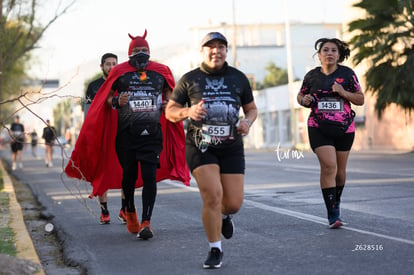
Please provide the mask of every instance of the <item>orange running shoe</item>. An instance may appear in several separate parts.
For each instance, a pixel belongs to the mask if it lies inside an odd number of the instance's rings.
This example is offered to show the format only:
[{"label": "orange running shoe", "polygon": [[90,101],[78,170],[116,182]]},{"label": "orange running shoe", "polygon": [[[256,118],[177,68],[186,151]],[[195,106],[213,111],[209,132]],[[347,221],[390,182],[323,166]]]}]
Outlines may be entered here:
[{"label": "orange running shoe", "polygon": [[121,209],[118,217],[119,221],[123,224],[126,224],[127,222],[126,214],[125,213],[124,209]]},{"label": "orange running shoe", "polygon": [[110,216],[109,211],[107,215],[104,215],[102,212],[100,218],[100,222],[99,222],[101,225],[106,224],[110,224]]},{"label": "orange running shoe", "polygon": [[144,221],[143,221],[141,225],[140,230],[137,236],[139,238],[146,240],[153,237],[153,234],[152,230],[150,226],[150,221],[146,220]]},{"label": "orange running shoe", "polygon": [[127,225],[127,229],[130,233],[135,234],[139,232],[139,223],[137,217],[136,211],[134,212],[128,212],[127,210],[126,215]]}]

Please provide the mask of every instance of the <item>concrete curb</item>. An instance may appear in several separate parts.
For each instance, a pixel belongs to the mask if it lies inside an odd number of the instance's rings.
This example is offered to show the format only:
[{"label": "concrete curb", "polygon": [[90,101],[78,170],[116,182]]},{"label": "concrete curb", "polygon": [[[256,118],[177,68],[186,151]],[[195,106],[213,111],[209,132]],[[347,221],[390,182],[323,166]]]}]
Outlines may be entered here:
[{"label": "concrete curb", "polygon": [[45,274],[34,246],[23,219],[23,214],[20,205],[17,200],[13,185],[11,180],[8,174],[1,161],[0,162],[0,168],[2,172],[4,185],[4,191],[8,193],[9,199],[10,219],[9,223],[15,235],[16,243],[17,254],[17,258],[21,259],[25,259],[33,262],[39,265],[39,269],[40,268],[36,274],[41,275]]}]

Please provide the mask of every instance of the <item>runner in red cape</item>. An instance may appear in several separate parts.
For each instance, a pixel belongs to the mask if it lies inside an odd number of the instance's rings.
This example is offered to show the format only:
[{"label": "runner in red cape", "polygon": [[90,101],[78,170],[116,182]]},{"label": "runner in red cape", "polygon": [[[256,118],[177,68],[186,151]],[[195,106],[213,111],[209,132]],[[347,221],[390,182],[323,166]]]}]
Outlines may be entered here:
[{"label": "runner in red cape", "polygon": [[[106,100],[113,84],[116,79],[127,72],[135,71],[136,69],[127,62],[118,65],[112,69],[107,79],[101,87],[91,105],[81,130],[70,159],[65,169],[66,174],[70,177],[76,178],[91,182],[93,187],[92,196],[102,195],[107,189],[121,189],[122,171],[115,149],[115,139],[117,132],[117,121],[118,112],[107,105]],[[167,120],[162,112],[160,121],[164,138],[163,141],[163,149],[160,156],[160,169],[157,169],[157,182],[165,179],[178,180],[189,186],[190,177],[185,158],[185,137],[183,123],[173,123]],[[152,70],[163,75],[171,88],[174,88],[175,83],[171,71],[167,66],[150,61],[145,70]],[[135,187],[142,187],[142,182],[140,174]]]}]

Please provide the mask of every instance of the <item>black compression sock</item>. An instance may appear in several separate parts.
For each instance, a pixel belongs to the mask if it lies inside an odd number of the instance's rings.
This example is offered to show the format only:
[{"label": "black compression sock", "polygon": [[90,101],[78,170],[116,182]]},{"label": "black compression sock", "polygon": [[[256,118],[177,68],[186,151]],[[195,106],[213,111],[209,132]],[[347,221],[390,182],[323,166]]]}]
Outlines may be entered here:
[{"label": "black compression sock", "polygon": [[336,203],[339,204],[341,200],[341,196],[344,188],[344,186],[337,186],[336,189]]},{"label": "black compression sock", "polygon": [[108,214],[109,210],[108,212],[107,206],[107,202],[102,202],[100,203],[101,207],[101,210],[102,214]]},{"label": "black compression sock", "polygon": [[328,214],[328,219],[334,218],[336,215],[335,207],[336,199],[336,187],[331,187],[333,188],[328,188],[322,189],[322,192],[325,204]]}]

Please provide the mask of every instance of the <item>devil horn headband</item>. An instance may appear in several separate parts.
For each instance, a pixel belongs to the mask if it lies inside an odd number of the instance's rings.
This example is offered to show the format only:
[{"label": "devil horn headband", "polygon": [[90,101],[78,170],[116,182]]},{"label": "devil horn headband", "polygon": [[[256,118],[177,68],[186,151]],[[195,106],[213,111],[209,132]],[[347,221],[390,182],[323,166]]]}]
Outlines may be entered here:
[{"label": "devil horn headband", "polygon": [[[147,29],[145,29],[145,31],[142,37],[141,38],[145,39],[147,34]],[[140,36],[137,36],[135,37],[128,33],[128,36],[133,40],[138,37]]]}]

